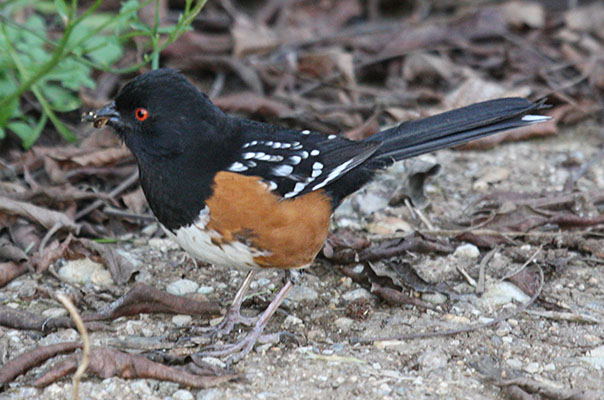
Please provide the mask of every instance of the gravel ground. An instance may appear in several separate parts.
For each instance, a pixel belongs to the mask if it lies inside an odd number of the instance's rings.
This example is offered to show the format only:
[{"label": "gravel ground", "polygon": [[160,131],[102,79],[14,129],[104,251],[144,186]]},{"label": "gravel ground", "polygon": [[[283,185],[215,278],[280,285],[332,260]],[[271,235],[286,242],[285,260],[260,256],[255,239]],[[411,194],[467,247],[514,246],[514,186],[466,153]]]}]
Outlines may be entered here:
[{"label": "gravel ground", "polygon": [[[354,398],[369,399],[504,399],[503,393],[477,370],[477,365],[499,367],[506,378],[527,377],[559,389],[591,389],[593,398],[604,398],[604,334],[601,328],[604,314],[604,265],[586,263],[580,254],[564,268],[547,274],[540,299],[556,304],[574,314],[585,315],[600,323],[585,323],[546,317],[537,311],[547,311],[537,302],[526,311],[492,327],[453,336],[403,341],[378,342],[371,345],[350,345],[347,339],[441,330],[483,322],[514,309],[529,298],[513,285],[499,279],[522,266],[504,251],[497,253],[488,265],[485,294],[478,298],[455,268],[461,267],[476,278],[480,258],[474,247],[456,243],[461,248],[452,255],[410,255],[407,259],[420,276],[431,282],[447,282],[463,295],[452,301],[435,294],[422,297],[435,306],[435,311],[416,307],[388,305],[337,271],[329,262],[320,259],[305,273],[287,301],[270,323],[267,331],[286,330],[296,334],[300,344],[290,342],[262,345],[233,367],[244,379],[212,389],[198,390],[148,379],[86,378],[80,388],[81,398],[100,399],[270,399]],[[424,213],[436,228],[456,219],[470,203],[484,193],[500,190],[531,192],[561,189],[569,172],[569,160],[581,164],[598,152],[597,128],[584,126],[551,139],[502,145],[492,151],[476,152],[443,151],[423,157],[424,161],[439,162],[444,170],[425,187],[431,204]],[[149,239],[142,235],[120,246],[144,268],[135,279],[174,293],[204,295],[223,304],[230,301],[243,277],[242,272],[197,267],[178,249],[165,239]],[[339,210],[333,225],[367,230],[370,234],[384,234],[390,230],[424,228],[404,207],[384,207],[397,184],[403,181],[403,168],[399,166],[381,176],[376,182],[348,200]],[[208,324],[196,318],[158,314],[121,318],[110,323],[116,331],[91,333],[93,344],[116,344],[118,340],[163,342],[170,338],[187,336],[188,327]],[[47,274],[42,276],[24,275],[0,291],[0,302],[53,316],[65,313],[58,304],[43,300],[23,301],[37,288],[59,289],[64,284]],[[38,345],[79,339],[75,330],[62,330],[45,335],[35,332],[0,329],[0,360],[6,361]],[[0,394],[0,399],[48,399],[71,398],[72,380],[66,379],[40,390],[27,384],[51,363],[46,364],[19,378]],[[267,271],[257,275],[252,287],[262,293],[247,309],[256,314],[282,282],[279,272]],[[604,166],[600,162],[578,181],[579,190],[604,189]],[[369,314],[365,320],[351,319],[346,310],[351,301],[368,298]],[[111,278],[91,267],[99,285]],[[537,248],[524,243],[519,249],[529,257]],[[488,173],[497,175],[497,182],[479,183]],[[184,350],[191,350],[189,342],[183,341]],[[128,288],[112,288],[120,294]]]}]

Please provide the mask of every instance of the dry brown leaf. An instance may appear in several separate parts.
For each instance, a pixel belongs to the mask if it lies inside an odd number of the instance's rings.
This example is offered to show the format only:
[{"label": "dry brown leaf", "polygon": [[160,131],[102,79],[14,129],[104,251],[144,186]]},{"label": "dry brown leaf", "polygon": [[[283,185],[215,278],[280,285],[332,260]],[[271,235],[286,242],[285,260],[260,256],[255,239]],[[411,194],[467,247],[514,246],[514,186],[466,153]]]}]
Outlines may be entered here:
[{"label": "dry brown leaf", "polygon": [[473,190],[478,191],[485,191],[491,183],[495,183],[503,181],[509,178],[510,174],[510,170],[504,167],[494,166],[488,167],[482,171],[480,176],[473,185]]},{"label": "dry brown leaf", "polygon": [[484,80],[472,73],[470,73],[467,78],[457,89],[450,93],[445,97],[444,106],[446,110],[462,107],[478,102],[504,97],[528,97],[531,93],[531,88],[527,86],[522,86],[511,89],[507,89],[499,83]]},{"label": "dry brown leaf", "polygon": [[428,79],[432,80],[437,79],[443,80],[448,83],[452,81],[455,75],[460,72],[460,67],[459,67],[443,56],[437,56],[427,53],[419,52],[412,54],[405,59],[403,70],[403,77],[406,81],[410,82],[418,80],[423,83]]},{"label": "dry brown leaf", "polygon": [[91,134],[84,138],[81,144],[80,143],[80,148],[90,150],[106,148],[114,148],[120,146],[121,139],[115,134],[111,128],[107,127],[104,129],[94,129]]},{"label": "dry brown leaf", "polygon": [[354,85],[356,82],[353,56],[339,48],[335,48],[323,49],[300,56],[298,63],[298,71],[308,76],[319,79],[339,71],[347,83]]},{"label": "dry brown leaf", "polygon": [[22,262],[27,260],[28,258],[24,251],[20,248],[15,245],[5,238],[0,238],[0,260],[5,261],[9,261]]},{"label": "dry brown leaf", "polygon": [[60,167],[59,163],[54,159],[50,157],[44,157],[43,159],[44,169],[51,183],[56,184],[62,184],[68,181],[64,172]]},{"label": "dry brown leaf", "polygon": [[184,33],[178,40],[172,43],[162,52],[162,56],[166,56],[175,59],[186,59],[193,55],[222,54],[231,52],[233,45],[233,40],[229,34],[221,34],[203,33],[196,31],[190,31]]},{"label": "dry brown leaf", "polygon": [[242,17],[237,19],[231,31],[234,44],[234,53],[236,57],[240,57],[251,54],[266,53],[276,48],[281,42],[277,34],[265,25],[261,24],[256,24],[246,18]]},{"label": "dry brown leaf", "polygon": [[28,268],[26,263],[19,264],[11,261],[9,262],[4,262],[0,263],[0,287],[2,287],[17,277],[27,272]]},{"label": "dry brown leaf", "polygon": [[10,217],[14,220],[8,227],[9,232],[12,242],[21,249],[29,249],[33,250],[37,249],[40,242],[42,233],[40,228],[36,225],[24,219],[16,217]]},{"label": "dry brown leaf", "polygon": [[113,164],[126,159],[132,158],[132,155],[126,146],[122,146],[118,148],[103,149],[76,156],[72,157],[69,159],[80,166],[104,166]]},{"label": "dry brown leaf", "polygon": [[251,92],[239,92],[241,93],[219,97],[214,100],[214,104],[225,111],[230,112],[238,112],[248,114],[258,114],[265,117],[279,118],[292,114],[292,110],[281,102],[273,100],[269,98],[261,96]]},{"label": "dry brown leaf", "polygon": [[52,228],[56,225],[60,225],[64,229],[68,230],[71,232],[77,232],[79,228],[75,221],[64,213],[37,206],[30,203],[16,201],[0,195],[0,212],[6,213],[10,215],[17,215],[39,224],[48,229]]},{"label": "dry brown leaf", "polygon": [[31,263],[35,270],[39,273],[46,271],[50,265],[58,259],[64,257],[73,239],[73,237],[70,233],[62,243],[56,240],[52,242],[41,251],[37,251],[31,258]]},{"label": "dry brown leaf", "polygon": [[137,214],[142,214],[146,209],[148,205],[146,198],[140,186],[138,189],[122,196],[123,203],[128,207],[128,209]]}]

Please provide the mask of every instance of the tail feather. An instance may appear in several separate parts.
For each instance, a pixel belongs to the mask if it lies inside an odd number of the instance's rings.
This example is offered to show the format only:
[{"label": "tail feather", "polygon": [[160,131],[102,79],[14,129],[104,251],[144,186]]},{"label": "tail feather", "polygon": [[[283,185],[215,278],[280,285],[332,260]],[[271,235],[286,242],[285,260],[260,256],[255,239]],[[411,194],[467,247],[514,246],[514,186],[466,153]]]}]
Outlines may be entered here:
[{"label": "tail feather", "polygon": [[498,132],[545,121],[551,117],[539,115],[531,115],[530,112],[546,108],[545,100],[534,102],[521,98],[504,98],[475,104],[419,120],[405,122],[397,126],[378,133],[365,140],[369,142],[379,141],[381,145],[371,158],[369,164],[376,168],[386,167],[397,161],[440,149],[463,144]]}]

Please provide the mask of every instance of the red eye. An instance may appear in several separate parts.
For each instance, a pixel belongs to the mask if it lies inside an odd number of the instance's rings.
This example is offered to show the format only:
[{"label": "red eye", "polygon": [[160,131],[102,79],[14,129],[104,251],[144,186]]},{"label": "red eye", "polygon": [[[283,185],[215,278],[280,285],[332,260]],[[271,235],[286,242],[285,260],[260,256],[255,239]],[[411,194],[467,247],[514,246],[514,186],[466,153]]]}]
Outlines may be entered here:
[{"label": "red eye", "polygon": [[136,118],[140,121],[143,121],[147,119],[149,115],[148,111],[144,108],[138,108],[135,110],[135,114]]}]

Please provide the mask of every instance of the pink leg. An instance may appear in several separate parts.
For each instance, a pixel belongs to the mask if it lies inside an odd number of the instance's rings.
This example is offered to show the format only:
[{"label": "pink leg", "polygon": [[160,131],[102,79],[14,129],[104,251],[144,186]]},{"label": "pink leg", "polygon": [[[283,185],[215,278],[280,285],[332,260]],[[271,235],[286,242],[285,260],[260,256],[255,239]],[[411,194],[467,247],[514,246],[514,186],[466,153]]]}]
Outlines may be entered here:
[{"label": "pink leg", "polygon": [[237,292],[234,298],[231,306],[222,320],[219,324],[209,330],[208,332],[211,337],[226,335],[230,333],[235,325],[239,323],[249,326],[253,325],[257,321],[258,317],[243,317],[240,313],[241,306],[254,276],[254,272],[252,269],[246,276],[243,282]]},{"label": "pink leg", "polygon": [[279,337],[280,333],[269,335],[261,335],[268,322],[286,297],[288,292],[293,286],[292,282],[288,280],[268,306],[257,321],[253,329],[241,340],[233,344],[218,346],[209,346],[204,350],[195,354],[193,359],[210,356],[217,357],[229,355],[228,362],[237,362],[252,350],[254,344],[258,341],[273,341]]}]

